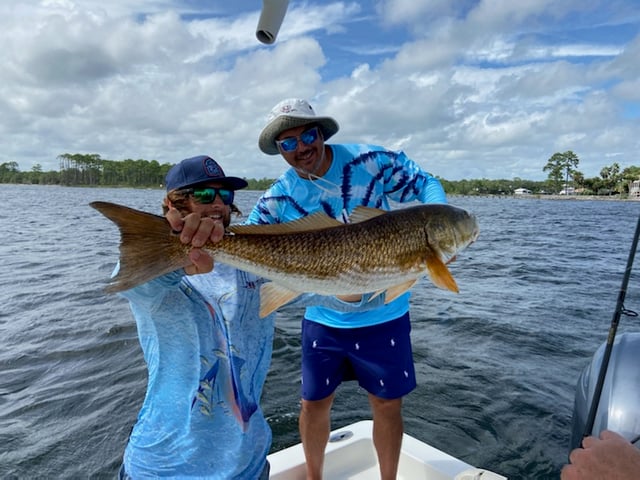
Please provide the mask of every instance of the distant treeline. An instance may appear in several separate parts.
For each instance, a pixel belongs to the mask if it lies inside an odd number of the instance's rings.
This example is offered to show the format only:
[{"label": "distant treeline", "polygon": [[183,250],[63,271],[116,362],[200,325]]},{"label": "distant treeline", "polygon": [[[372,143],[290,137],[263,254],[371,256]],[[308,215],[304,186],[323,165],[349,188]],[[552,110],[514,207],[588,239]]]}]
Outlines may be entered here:
[{"label": "distant treeline", "polygon": [[[58,171],[42,171],[41,165],[36,165],[29,171],[20,171],[17,162],[0,163],[0,183],[100,187],[163,188],[164,179],[172,164],[159,164],[156,160],[130,159],[116,161],[103,159],[97,154],[63,154],[58,157],[60,163]],[[562,183],[563,178],[557,174],[550,174],[548,180],[534,181],[517,178],[509,180],[476,179],[453,181],[440,178],[447,194],[468,195],[512,195],[516,189],[523,189],[532,194],[558,194],[560,190],[569,186],[572,194],[589,195],[628,195],[630,183],[640,178],[640,167],[630,167],[621,171],[615,163],[612,167],[603,167],[600,177],[585,178],[576,170],[571,171],[570,183],[566,181]],[[250,190],[266,190],[275,180],[270,178],[255,179],[246,178]]]},{"label": "distant treeline", "polygon": [[[103,159],[97,154],[63,154],[58,157],[60,164],[58,171],[43,171],[40,165],[34,166],[31,171],[20,171],[18,164],[14,162],[0,163],[0,183],[53,185],[93,187],[103,186],[108,187],[159,188],[163,188],[166,175],[173,165],[168,163],[160,164],[156,160],[128,159],[118,161]],[[246,179],[249,184],[249,189],[258,190],[265,190],[273,183],[273,179]]]}]

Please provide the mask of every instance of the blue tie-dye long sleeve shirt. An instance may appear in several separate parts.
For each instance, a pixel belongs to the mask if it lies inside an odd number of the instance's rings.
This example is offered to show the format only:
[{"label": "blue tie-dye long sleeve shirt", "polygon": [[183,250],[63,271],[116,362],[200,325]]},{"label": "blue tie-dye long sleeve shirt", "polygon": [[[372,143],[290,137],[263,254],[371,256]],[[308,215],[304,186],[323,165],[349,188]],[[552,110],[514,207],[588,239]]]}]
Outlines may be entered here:
[{"label": "blue tie-dye long sleeve shirt", "polygon": [[[261,196],[245,223],[254,224],[271,224],[288,222],[321,211],[332,217],[346,223],[350,215],[357,206],[365,206],[387,210],[391,209],[392,202],[407,203],[416,201],[423,203],[447,203],[446,196],[439,180],[422,169],[402,152],[391,151],[379,146],[360,144],[334,144],[328,145],[332,150],[333,158],[331,166],[322,178],[302,178],[292,169],[288,170]],[[393,301],[374,310],[359,312],[338,312],[325,307],[307,307],[305,315],[307,319],[335,327],[352,328],[382,323],[399,317],[409,310],[409,292]]]}]

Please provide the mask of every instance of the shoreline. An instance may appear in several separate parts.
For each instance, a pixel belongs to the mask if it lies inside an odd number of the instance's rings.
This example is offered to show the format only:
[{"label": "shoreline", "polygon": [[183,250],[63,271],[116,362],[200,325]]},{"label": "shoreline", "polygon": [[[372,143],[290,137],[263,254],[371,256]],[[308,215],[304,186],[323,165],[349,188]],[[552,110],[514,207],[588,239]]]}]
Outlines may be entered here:
[{"label": "shoreline", "polygon": [[[577,195],[538,194],[485,194],[473,195],[465,194],[447,193],[447,197],[484,198],[497,198],[499,199],[512,198],[524,200],[550,200],[567,201],[571,200],[580,201],[609,201],[632,202],[640,202],[640,197],[634,198],[621,198],[618,196]],[[135,187],[118,185],[116,186],[88,185],[60,185],[54,184],[50,185],[30,184],[4,183],[0,182],[0,185],[25,186],[68,188],[115,188],[113,189],[128,188],[142,190],[164,190],[164,187],[144,186]],[[255,190],[245,189],[242,191],[248,191],[261,192],[265,190]]]},{"label": "shoreline", "polygon": [[512,198],[522,200],[547,200],[568,201],[572,200],[577,201],[608,201],[631,202],[639,202],[640,198],[621,198],[618,196],[607,196],[585,195],[558,195],[536,194],[521,194],[517,195],[513,194],[507,195],[491,195],[493,194],[479,195],[447,194],[448,197],[466,197],[471,198],[475,197],[498,198]]}]

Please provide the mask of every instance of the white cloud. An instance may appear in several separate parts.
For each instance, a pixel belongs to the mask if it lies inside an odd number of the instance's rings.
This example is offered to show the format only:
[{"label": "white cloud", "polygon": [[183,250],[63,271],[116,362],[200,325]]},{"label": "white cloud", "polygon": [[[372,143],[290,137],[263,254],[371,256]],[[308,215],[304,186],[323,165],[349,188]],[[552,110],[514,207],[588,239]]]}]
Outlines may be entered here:
[{"label": "white cloud", "polygon": [[[600,30],[607,20],[620,25],[621,19],[602,2],[585,11],[583,2],[522,1],[422,1],[346,2],[292,1],[275,45],[263,46],[254,38],[261,1],[216,2],[132,1],[51,0],[40,2],[4,2],[0,7],[0,134],[3,140],[0,162],[17,161],[23,171],[38,163],[46,170],[57,169],[59,153],[97,153],[108,159],[142,158],[168,164],[199,153],[213,154],[232,174],[256,178],[277,176],[286,166],[280,157],[266,157],[257,149],[257,137],[270,108],[282,98],[296,96],[310,99],[318,113],[333,115],[342,126],[335,141],[369,142],[402,149],[433,173],[452,180],[463,178],[545,178],[542,168],[553,152],[571,149],[580,156],[580,168],[586,176],[596,176],[611,158],[624,166],[639,165],[640,37],[603,35]],[[568,17],[579,15],[578,31],[565,31]],[[629,17],[625,20],[636,27],[640,20]]]}]

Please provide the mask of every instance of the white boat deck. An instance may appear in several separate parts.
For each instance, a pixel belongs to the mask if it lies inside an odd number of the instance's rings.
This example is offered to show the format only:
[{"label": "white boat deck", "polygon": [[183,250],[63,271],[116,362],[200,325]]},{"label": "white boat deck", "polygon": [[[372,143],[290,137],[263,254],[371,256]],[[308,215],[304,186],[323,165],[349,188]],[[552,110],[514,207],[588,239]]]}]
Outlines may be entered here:
[{"label": "white boat deck", "polygon": [[[372,440],[372,420],[364,420],[333,431],[326,449],[324,468],[324,478],[328,480],[371,480],[380,478],[377,459]],[[402,449],[397,479],[402,480],[506,480],[506,478],[489,471],[478,469],[425,443],[405,434],[403,438]],[[271,466],[270,480],[305,480],[305,462],[302,444],[297,444],[267,456]]]}]

